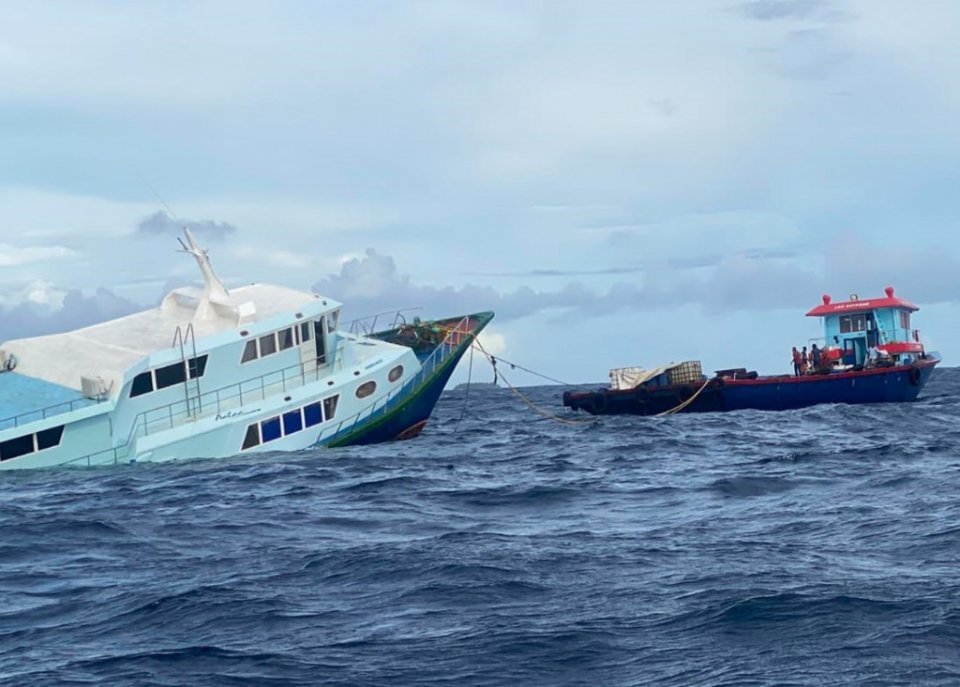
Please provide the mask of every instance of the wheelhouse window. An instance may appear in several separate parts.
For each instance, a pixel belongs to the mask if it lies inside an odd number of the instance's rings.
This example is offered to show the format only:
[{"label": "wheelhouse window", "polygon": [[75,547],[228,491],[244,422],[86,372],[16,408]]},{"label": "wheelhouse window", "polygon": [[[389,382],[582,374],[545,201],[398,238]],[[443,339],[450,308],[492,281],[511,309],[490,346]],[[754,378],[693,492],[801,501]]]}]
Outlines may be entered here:
[{"label": "wheelhouse window", "polygon": [[134,377],[131,387],[130,397],[132,398],[140,396],[154,391],[153,376],[152,371],[148,371],[139,374]]},{"label": "wheelhouse window", "polygon": [[260,351],[260,357],[265,357],[273,354],[277,351],[276,342],[276,338],[274,332],[268,335],[260,337],[259,341]]},{"label": "wheelhouse window", "polygon": [[189,379],[195,379],[201,377],[205,374],[205,370],[208,358],[207,354],[188,360]]},{"label": "wheelhouse window", "polygon": [[340,310],[335,310],[328,315],[328,331],[332,332],[336,331],[340,314]]},{"label": "wheelhouse window", "polygon": [[910,312],[902,309],[899,313],[900,325],[902,329],[909,330],[910,328]]},{"label": "wheelhouse window", "polygon": [[246,342],[241,361],[241,363],[246,363],[258,359],[257,342],[254,338]]},{"label": "wheelhouse window", "polygon": [[155,370],[156,389],[159,390],[180,384],[186,381],[186,371],[183,361],[175,364],[162,367]]},{"label": "wheelhouse window", "polygon": [[845,315],[840,317],[840,332],[844,333],[861,332],[866,330],[866,318],[864,314],[856,314],[854,315]]},{"label": "wheelhouse window", "polygon": [[279,331],[277,334],[278,344],[279,350],[283,351],[292,348],[294,345],[293,329],[285,329]]},{"label": "wheelhouse window", "polygon": [[312,329],[311,322],[307,321],[300,324],[300,328],[301,342],[304,343],[308,342],[312,340]]}]

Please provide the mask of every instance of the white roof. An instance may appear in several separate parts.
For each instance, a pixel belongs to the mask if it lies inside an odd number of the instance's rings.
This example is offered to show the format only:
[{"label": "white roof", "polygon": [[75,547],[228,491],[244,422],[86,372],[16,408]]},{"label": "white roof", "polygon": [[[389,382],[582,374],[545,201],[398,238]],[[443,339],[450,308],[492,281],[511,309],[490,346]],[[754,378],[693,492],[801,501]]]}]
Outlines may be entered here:
[{"label": "white roof", "polygon": [[67,333],[5,342],[0,349],[17,357],[17,372],[77,390],[81,390],[81,377],[102,377],[108,386],[113,382],[119,388],[125,371],[133,364],[154,352],[172,347],[177,326],[185,330],[188,324],[193,324],[196,339],[231,330],[287,312],[292,313],[307,304],[315,302],[319,297],[313,294],[268,284],[256,284],[231,290],[225,302],[211,303],[202,290],[190,287],[178,289],[170,293],[159,307]]}]

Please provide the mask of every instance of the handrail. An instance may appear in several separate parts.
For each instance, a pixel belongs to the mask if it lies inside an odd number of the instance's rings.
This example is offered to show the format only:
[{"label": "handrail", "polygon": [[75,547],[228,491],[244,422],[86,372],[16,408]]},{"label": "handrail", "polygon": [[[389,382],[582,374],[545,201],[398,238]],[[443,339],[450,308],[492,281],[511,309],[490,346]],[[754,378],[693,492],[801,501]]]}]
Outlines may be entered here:
[{"label": "handrail", "polygon": [[[25,424],[24,420],[29,417],[40,414],[40,418],[31,419],[30,422],[44,419],[68,412],[72,412],[76,408],[99,403],[105,399],[91,399],[84,397],[79,399],[74,399],[62,402],[41,408],[23,412],[15,416],[0,419],[0,432],[4,429],[16,428],[22,424]],[[60,408],[67,408],[64,410],[53,411]]]},{"label": "handrail", "polygon": [[[394,314],[393,325],[394,329],[397,323],[402,317],[402,313],[424,310],[422,306],[393,310],[389,310],[351,320],[348,324],[347,329],[351,334],[358,335],[368,335],[376,331],[376,323],[380,316]],[[365,325],[368,321],[370,321],[370,325]]]}]

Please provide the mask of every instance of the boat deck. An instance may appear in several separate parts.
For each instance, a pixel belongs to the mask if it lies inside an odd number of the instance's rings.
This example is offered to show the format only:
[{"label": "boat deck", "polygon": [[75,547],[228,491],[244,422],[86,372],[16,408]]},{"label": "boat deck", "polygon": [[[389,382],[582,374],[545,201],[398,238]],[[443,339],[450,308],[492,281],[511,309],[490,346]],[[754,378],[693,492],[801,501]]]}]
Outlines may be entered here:
[{"label": "boat deck", "polygon": [[16,372],[0,373],[0,431],[93,404],[96,402],[86,398],[78,391],[43,380],[23,375]]}]

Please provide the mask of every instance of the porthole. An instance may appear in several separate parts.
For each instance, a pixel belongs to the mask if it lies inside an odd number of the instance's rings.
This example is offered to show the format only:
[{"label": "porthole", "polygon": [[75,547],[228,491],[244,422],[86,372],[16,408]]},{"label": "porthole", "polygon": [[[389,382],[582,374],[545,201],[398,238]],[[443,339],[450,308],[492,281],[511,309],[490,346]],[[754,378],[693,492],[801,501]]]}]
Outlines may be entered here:
[{"label": "porthole", "polygon": [[355,394],[358,399],[366,398],[374,393],[376,389],[376,382],[371,380],[360,385],[356,390]]},{"label": "porthole", "polygon": [[402,365],[398,365],[391,369],[388,374],[388,379],[391,383],[396,381],[400,379],[403,375],[404,369]]}]

